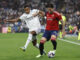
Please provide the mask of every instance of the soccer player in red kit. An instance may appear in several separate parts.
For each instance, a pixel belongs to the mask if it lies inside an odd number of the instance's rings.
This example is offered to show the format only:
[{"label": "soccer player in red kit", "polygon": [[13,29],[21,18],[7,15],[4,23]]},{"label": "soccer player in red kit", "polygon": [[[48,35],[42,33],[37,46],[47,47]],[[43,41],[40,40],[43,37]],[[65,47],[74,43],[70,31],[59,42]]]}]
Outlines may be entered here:
[{"label": "soccer player in red kit", "polygon": [[36,57],[38,58],[42,56],[43,55],[44,45],[45,42],[51,40],[53,47],[53,52],[55,53],[56,52],[57,42],[58,41],[56,41],[59,29],[59,21],[62,21],[62,17],[61,16],[59,12],[58,14],[58,12],[53,10],[54,6],[53,8],[53,4],[49,4],[45,7],[47,7],[47,11],[48,11],[46,14],[46,18],[47,22],[46,20],[46,26],[45,31],[40,41],[40,48],[39,46],[40,50],[40,54],[37,56]]}]

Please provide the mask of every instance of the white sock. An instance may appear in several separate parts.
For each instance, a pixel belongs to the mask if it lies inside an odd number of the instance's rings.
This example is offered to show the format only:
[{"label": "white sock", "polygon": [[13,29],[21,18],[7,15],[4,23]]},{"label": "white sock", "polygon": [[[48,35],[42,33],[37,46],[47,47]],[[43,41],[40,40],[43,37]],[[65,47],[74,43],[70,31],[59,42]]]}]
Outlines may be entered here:
[{"label": "white sock", "polygon": [[32,39],[32,35],[33,36],[30,32],[26,42],[25,46],[24,46],[25,48],[25,50],[31,41]]},{"label": "white sock", "polygon": [[37,43],[35,47],[39,49],[39,44]]}]

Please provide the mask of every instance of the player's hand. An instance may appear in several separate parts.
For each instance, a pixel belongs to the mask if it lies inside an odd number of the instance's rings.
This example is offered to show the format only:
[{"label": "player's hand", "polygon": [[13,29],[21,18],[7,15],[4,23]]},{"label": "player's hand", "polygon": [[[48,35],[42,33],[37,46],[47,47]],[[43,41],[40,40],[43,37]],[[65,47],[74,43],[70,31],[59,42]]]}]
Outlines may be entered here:
[{"label": "player's hand", "polygon": [[34,17],[38,15],[40,15],[42,17],[46,14],[42,11],[38,11],[40,12],[36,12],[36,13],[32,15]]},{"label": "player's hand", "polygon": [[39,11],[39,15],[42,17],[46,14],[42,11]]},{"label": "player's hand", "polygon": [[5,23],[9,22],[9,20],[4,20],[4,24]]},{"label": "player's hand", "polygon": [[7,20],[3,20],[5,24],[7,21]]}]

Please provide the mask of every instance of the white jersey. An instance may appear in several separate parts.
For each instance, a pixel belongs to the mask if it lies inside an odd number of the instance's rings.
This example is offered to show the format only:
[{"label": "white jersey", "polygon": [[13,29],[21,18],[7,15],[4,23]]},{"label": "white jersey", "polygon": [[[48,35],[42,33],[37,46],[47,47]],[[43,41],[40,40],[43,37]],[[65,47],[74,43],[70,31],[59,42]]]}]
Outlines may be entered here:
[{"label": "white jersey", "polygon": [[41,25],[39,19],[39,17],[37,16],[33,17],[32,15],[40,11],[36,9],[34,9],[29,11],[31,12],[28,14],[24,13],[21,17],[20,15],[20,18],[23,23],[25,20],[26,24],[26,25],[29,29],[29,31],[38,30],[36,29],[41,29]]}]

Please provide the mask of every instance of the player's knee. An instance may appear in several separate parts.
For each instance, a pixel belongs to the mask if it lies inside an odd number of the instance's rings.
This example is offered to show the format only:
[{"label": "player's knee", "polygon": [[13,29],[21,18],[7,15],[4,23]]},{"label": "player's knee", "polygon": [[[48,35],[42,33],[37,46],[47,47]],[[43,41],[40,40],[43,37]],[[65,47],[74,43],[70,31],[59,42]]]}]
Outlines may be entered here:
[{"label": "player's knee", "polygon": [[45,42],[45,40],[41,40],[40,43],[44,44]]},{"label": "player's knee", "polygon": [[40,43],[44,44],[46,42],[46,38],[43,37],[40,41]]},{"label": "player's knee", "polygon": [[30,32],[31,34],[35,35],[36,33],[37,32],[34,31]]},{"label": "player's knee", "polygon": [[36,46],[37,41],[35,40],[33,41],[32,42],[33,46]]},{"label": "player's knee", "polygon": [[52,35],[51,38],[51,40],[54,40],[52,41],[56,40],[57,37],[54,35]]}]

